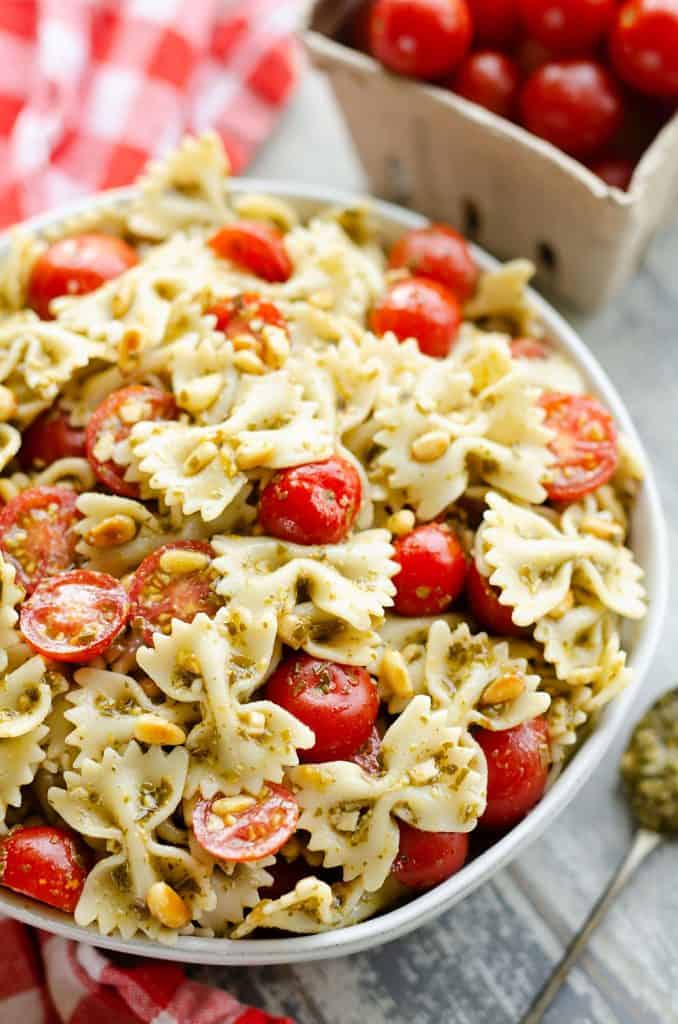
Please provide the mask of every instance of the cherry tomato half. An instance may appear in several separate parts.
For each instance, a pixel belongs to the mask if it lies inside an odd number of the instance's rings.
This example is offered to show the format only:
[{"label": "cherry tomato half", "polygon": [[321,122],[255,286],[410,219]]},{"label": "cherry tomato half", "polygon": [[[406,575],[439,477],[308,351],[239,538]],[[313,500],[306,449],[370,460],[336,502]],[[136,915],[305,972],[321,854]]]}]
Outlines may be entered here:
[{"label": "cherry tomato half", "polygon": [[478,569],[474,561],[469,569],[466,585],[466,595],[472,616],[484,630],[491,634],[501,636],[525,636],[525,630],[512,622],[512,607],[500,603],[499,598],[500,593]]},{"label": "cherry tomato half", "polygon": [[548,358],[548,350],[542,343],[535,339],[527,337],[513,339],[510,344],[510,348],[512,357],[517,359],[542,360]]},{"label": "cherry tomato half", "polygon": [[454,533],[443,524],[431,523],[416,527],[412,532],[396,539],[394,559],[401,567],[394,579],[396,590],[393,607],[398,614],[408,616],[422,616],[438,614],[447,609],[463,590],[467,571],[466,557]]},{"label": "cherry tomato half", "polygon": [[12,890],[68,913],[73,913],[81,896],[87,874],[88,854],[77,835],[66,829],[49,825],[19,826],[0,840],[0,884]]},{"label": "cherry tomato half", "polygon": [[468,244],[462,235],[454,229],[444,224],[433,224],[428,227],[409,230],[394,244],[389,255],[389,268],[405,268],[415,275],[433,280],[447,287],[459,302],[464,302],[472,296],[476,287],[479,271]]},{"label": "cherry tomato half", "polygon": [[556,436],[549,446],[556,458],[556,463],[548,468],[548,479],[545,486],[551,501],[573,502],[607,482],[615,472],[618,460],[617,432],[611,414],[593,397],[546,391],[541,397],[539,403],[546,411],[545,426],[555,432]]},{"label": "cherry tomato half", "polygon": [[85,444],[85,430],[74,426],[70,423],[67,412],[56,405],[35,419],[23,434],[19,460],[24,469],[43,468],[63,458],[78,457],[84,458],[86,453]]},{"label": "cherry tomato half", "polygon": [[474,26],[474,45],[481,47],[494,47],[502,49],[506,49],[516,42],[520,28],[517,0],[467,0]]},{"label": "cherry tomato half", "polygon": [[462,317],[459,303],[450,290],[437,282],[421,277],[413,277],[393,283],[380,298],[371,313],[370,324],[372,330],[380,336],[391,330],[400,341],[415,337],[422,353],[434,357],[446,357],[456,341]]},{"label": "cherry tomato half", "polygon": [[673,99],[678,97],[678,5],[675,0],[630,0],[619,9],[610,40],[610,50],[613,66],[621,79],[640,91],[649,95]]},{"label": "cherry tomato half", "polygon": [[259,521],[264,531],[271,536],[298,544],[309,545],[335,544],[343,540],[352,527],[360,507],[362,492],[361,480],[354,466],[342,457],[334,456],[327,460],[281,470],[275,473],[262,492],[259,507]]},{"label": "cherry tomato half", "polygon": [[[146,557],[135,571],[129,589],[131,607],[130,618],[135,627],[140,627],[145,644],[152,644],[154,632],[170,633],[172,619],[190,622],[201,612],[213,617],[223,602],[214,588],[218,577],[211,566],[213,550],[208,542],[180,540],[162,546]],[[173,560],[171,552],[194,553],[186,559],[179,554]]]},{"label": "cherry tomato half", "polygon": [[300,759],[306,762],[318,762],[350,759],[369,738],[379,710],[379,698],[375,682],[365,669],[317,659],[299,652],[281,663],[267,682],[266,697],[288,711],[311,729],[316,736],[313,748],[299,752]]},{"label": "cherry tomato half", "polygon": [[295,831],[300,813],[298,804],[292,793],[281,785],[267,782],[253,805],[242,811],[221,817],[212,811],[212,806],[220,797],[199,800],[195,805],[192,822],[196,839],[205,850],[217,859],[236,862],[255,861],[276,853]]},{"label": "cherry tomato half", "polygon": [[241,268],[269,282],[286,282],[293,272],[293,266],[285,245],[283,235],[274,227],[266,222],[242,220],[227,225],[210,238],[208,244],[219,257],[229,260]]},{"label": "cherry tomato half", "polygon": [[529,77],[523,88],[520,99],[522,122],[528,130],[570,154],[579,157],[586,157],[605,146],[622,125],[623,105],[620,91],[612,78],[602,65],[590,60],[563,60],[545,63]]},{"label": "cherry tomato half", "polygon": [[20,629],[27,642],[39,653],[52,660],[68,662],[86,662],[105,651],[126,625],[129,612],[129,601],[124,587],[118,580],[104,573],[87,570],[74,570],[42,581],[20,608]]},{"label": "cherry tomato half", "polygon": [[615,14],[616,0],[517,0],[523,22],[530,36],[556,54],[588,54],[610,30]]},{"label": "cherry tomato half", "polygon": [[134,385],[112,393],[99,405],[90,418],[86,431],[86,449],[88,459],[97,479],[117,495],[138,499],[140,492],[139,484],[124,479],[127,467],[114,460],[114,446],[127,438],[136,423],[145,420],[167,420],[176,418],[178,411],[172,394],[153,387]]},{"label": "cherry tomato half", "polygon": [[37,487],[27,489],[8,502],[0,513],[0,548],[4,558],[15,567],[18,581],[29,595],[44,577],[50,576],[72,567],[75,555],[75,548],[78,538],[74,528],[77,518],[76,493],[65,487]]},{"label": "cherry tomato half", "polygon": [[541,798],[545,790],[550,762],[547,722],[542,718],[538,717],[511,729],[501,731],[477,730],[474,735],[485,755],[488,768],[487,807],[479,822],[480,827],[490,829],[505,829],[514,826]]},{"label": "cherry tomato half", "polygon": [[382,743],[380,734],[375,724],[366,741],[347,760],[359,765],[367,774],[378,774],[381,770],[381,763],[380,759]]},{"label": "cherry tomato half", "polygon": [[468,54],[460,66],[456,75],[450,82],[450,87],[459,95],[507,119],[512,119],[516,111],[521,78],[520,69],[514,60],[504,54],[489,49]]},{"label": "cherry tomato half", "polygon": [[278,307],[272,302],[263,299],[255,293],[245,293],[229,299],[223,300],[210,307],[206,312],[215,316],[217,320],[216,329],[222,332],[229,338],[235,338],[245,335],[257,341],[261,340],[263,327],[274,326],[287,331],[287,322]]},{"label": "cherry tomato half", "polygon": [[635,161],[622,157],[608,157],[599,159],[589,165],[591,170],[609,186],[625,190],[629,188],[635,168]]},{"label": "cherry tomato half", "polygon": [[451,72],[468,50],[472,35],[472,24],[466,0],[376,0],[372,11],[369,29],[370,52],[388,68],[397,73],[424,79],[440,78]]},{"label": "cherry tomato half", "polygon": [[400,838],[398,854],[393,864],[392,873],[396,880],[408,888],[415,890],[424,890],[437,885],[457,872],[462,868],[467,858],[469,845],[468,834],[462,833],[428,832],[417,829],[403,822],[399,822]]},{"label": "cherry tomato half", "polygon": [[28,284],[27,303],[44,319],[51,319],[50,306],[52,299],[61,296],[81,295],[95,290],[108,280],[118,276],[139,262],[136,250],[120,239],[106,234],[88,233],[59,240],[51,245],[38,259],[32,269]]}]

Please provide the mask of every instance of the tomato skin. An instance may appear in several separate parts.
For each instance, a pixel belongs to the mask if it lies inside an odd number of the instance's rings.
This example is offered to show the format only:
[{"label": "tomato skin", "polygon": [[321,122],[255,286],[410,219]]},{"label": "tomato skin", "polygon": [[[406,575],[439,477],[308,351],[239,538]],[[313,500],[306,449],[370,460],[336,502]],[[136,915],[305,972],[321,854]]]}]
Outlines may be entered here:
[{"label": "tomato skin", "polygon": [[590,60],[562,60],[545,63],[529,77],[522,90],[520,100],[522,123],[531,132],[576,157],[588,157],[606,145],[621,126],[623,114],[623,104],[620,91],[612,78],[602,65]]},{"label": "tomato skin", "polygon": [[367,739],[347,760],[356,764],[369,774],[379,774],[381,770],[381,764],[380,757],[382,744],[381,736],[375,724],[371,731]]},{"label": "tomato skin", "polygon": [[622,157],[608,157],[599,160],[589,165],[591,170],[609,186],[624,190],[629,188],[635,168],[635,161]]},{"label": "tomato skin", "polygon": [[376,0],[371,15],[369,27],[370,52],[386,67],[399,74],[424,79],[437,79],[449,74],[469,49],[472,35],[472,24],[466,0]]},{"label": "tomato skin", "polygon": [[462,318],[460,305],[452,293],[440,283],[421,277],[413,277],[393,283],[380,298],[371,313],[370,328],[380,336],[391,330],[401,342],[412,337],[416,339],[420,350],[426,355],[442,358],[448,355],[456,341]]},{"label": "tomato skin", "polygon": [[520,15],[529,35],[557,55],[586,54],[606,35],[613,22],[617,0],[518,0]]},{"label": "tomato skin", "polygon": [[476,563],[472,562],[469,569],[466,584],[466,596],[472,614],[482,628],[491,634],[501,636],[525,636],[525,630],[514,623],[512,619],[512,607],[499,603],[499,592],[478,569]]},{"label": "tomato skin", "polygon": [[488,47],[506,49],[516,41],[520,27],[517,0],[468,0],[474,28],[474,44],[479,47]]},{"label": "tomato skin", "polygon": [[500,116],[511,119],[516,111],[521,78],[520,71],[515,61],[501,53],[489,50],[473,52],[465,58],[450,85],[457,94],[483,107]]},{"label": "tomato skin", "polygon": [[338,456],[333,456],[327,460],[281,470],[275,473],[262,492],[259,507],[259,522],[268,535],[297,544],[308,545],[336,544],[344,539],[354,524],[362,500],[362,484],[356,469],[350,462]]},{"label": "tomato skin", "polygon": [[121,419],[121,412],[136,405],[145,407],[144,419],[176,419],[178,411],[173,395],[158,388],[139,385],[133,385],[111,393],[96,409],[88,422],[85,435],[87,458],[98,480],[115,494],[132,498],[141,497],[138,483],[123,479],[127,468],[120,465],[112,458],[102,458],[98,452],[98,447],[103,437],[108,436],[115,442],[123,441],[130,433],[135,424]]},{"label": "tomato skin", "polygon": [[75,557],[75,548],[78,538],[73,528],[78,516],[76,507],[77,497],[75,492],[65,487],[42,487],[28,488],[8,502],[0,512],[0,550],[4,558],[15,567],[17,581],[29,595],[41,580],[71,567]]},{"label": "tomato skin", "polygon": [[397,613],[404,616],[418,616],[435,615],[447,609],[463,590],[467,572],[467,559],[454,533],[444,525],[437,523],[420,525],[409,533],[396,539],[394,559],[401,567],[394,579],[396,590],[393,607]]},{"label": "tomato skin", "polygon": [[229,260],[245,270],[269,282],[286,282],[293,272],[293,266],[285,245],[283,235],[272,225],[257,221],[241,220],[225,226],[209,239],[208,244],[219,257]]},{"label": "tomato skin", "polygon": [[269,679],[266,688],[266,698],[281,706],[310,728],[315,733],[315,742],[312,748],[299,752],[300,760],[309,763],[350,759],[369,739],[379,708],[379,698],[375,682],[365,669],[321,660],[300,651],[283,661]]},{"label": "tomato skin", "polygon": [[277,899],[294,889],[298,882],[312,874],[317,873],[306,862],[303,857],[299,857],[293,861],[287,861],[284,856],[280,854],[275,863],[265,869],[274,877],[271,885],[259,889],[259,899]]},{"label": "tomato skin", "polygon": [[135,627],[140,627],[145,644],[151,645],[156,632],[168,632],[173,618],[190,623],[200,611],[213,618],[222,603],[214,588],[215,581],[209,568],[173,576],[168,583],[164,572],[159,580],[161,558],[166,552],[174,550],[193,551],[213,558],[214,552],[209,542],[178,540],[159,547],[144,559],[135,571],[129,588],[130,618]]},{"label": "tomato skin", "polygon": [[96,289],[108,280],[116,277],[138,263],[138,256],[135,250],[119,238],[99,233],[88,233],[59,240],[51,245],[38,259],[32,269],[28,284],[27,304],[43,319],[52,319],[50,308],[51,300],[60,296],[85,294]]},{"label": "tomato skin", "polygon": [[479,826],[485,829],[507,829],[519,822],[543,796],[548,778],[550,755],[547,723],[541,716],[511,729],[495,732],[478,728],[473,735],[486,756],[488,775],[487,807],[479,821]]},{"label": "tomato skin", "polygon": [[433,224],[428,227],[409,230],[393,245],[389,255],[389,267],[393,269],[406,268],[414,275],[433,280],[448,288],[461,304],[471,298],[475,291],[479,275],[479,271],[468,244],[462,235],[450,226],[442,224]]},{"label": "tomato skin", "polygon": [[20,628],[24,638],[34,650],[53,661],[80,663],[89,661],[107,649],[124,628],[129,615],[129,601],[124,587],[118,580],[104,573],[87,570],[74,570],[42,581],[20,608]]},{"label": "tomato skin", "polygon": [[541,360],[548,358],[548,350],[542,343],[535,339],[527,337],[513,339],[510,344],[511,356],[516,359]]},{"label": "tomato skin", "polygon": [[544,392],[538,402],[547,413],[543,424],[557,434],[549,446],[557,461],[548,468],[548,479],[544,485],[551,500],[558,502],[574,502],[606,483],[615,472],[618,461],[617,433],[613,418],[594,397],[555,392]]},{"label": "tomato skin", "polygon": [[73,913],[81,896],[87,874],[88,854],[76,834],[66,829],[49,825],[19,826],[0,839],[0,884],[12,890],[68,913]]},{"label": "tomato skin", "polygon": [[244,335],[249,335],[257,339],[261,336],[262,326],[274,326],[287,331],[287,322],[278,307],[272,302],[263,299],[255,293],[244,293],[229,299],[220,300],[205,311],[217,317],[216,330],[223,332],[229,339]]},{"label": "tomato skin", "polygon": [[267,782],[255,805],[246,810],[233,815],[234,821],[230,823],[225,822],[222,830],[209,828],[213,818],[219,819],[212,811],[212,805],[219,797],[198,800],[193,811],[192,822],[196,839],[201,846],[216,858],[231,862],[248,862],[258,860],[277,852],[295,831],[300,814],[299,806],[293,794],[282,785]]},{"label": "tomato skin", "polygon": [[428,889],[439,884],[460,870],[468,857],[469,842],[468,835],[464,833],[428,832],[417,829],[404,822],[398,822],[400,833],[399,851],[392,867],[392,874],[398,882],[410,889],[418,891]]},{"label": "tomato skin", "polygon": [[610,53],[613,67],[622,80],[645,94],[668,99],[678,98],[678,5],[675,0],[630,0],[619,8],[610,40]]},{"label": "tomato skin", "polygon": [[86,454],[85,443],[85,430],[71,425],[66,412],[57,405],[38,416],[23,434],[21,447],[18,457],[23,469],[44,468],[63,458],[76,457],[84,458]]}]

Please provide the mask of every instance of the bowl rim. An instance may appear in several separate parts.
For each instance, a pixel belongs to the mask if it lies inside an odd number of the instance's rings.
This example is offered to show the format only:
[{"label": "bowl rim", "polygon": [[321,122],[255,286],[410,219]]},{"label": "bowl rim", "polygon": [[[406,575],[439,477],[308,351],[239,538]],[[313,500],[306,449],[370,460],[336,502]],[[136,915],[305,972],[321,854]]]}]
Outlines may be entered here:
[{"label": "bowl rim", "polygon": [[[542,834],[587,781],[626,722],[660,638],[668,597],[668,536],[658,488],[646,452],[622,400],[608,376],[576,332],[548,302],[530,288],[529,296],[555,345],[568,353],[596,393],[605,399],[620,426],[639,453],[646,475],[636,508],[643,507],[647,553],[645,570],[650,608],[628,659],[635,675],[629,687],[606,708],[598,724],[536,808],[509,833],[448,880],[399,907],[355,925],[333,931],[289,938],[235,940],[182,935],[171,946],[145,938],[126,940],[118,936],[103,936],[91,927],[80,927],[56,910],[41,906],[10,891],[0,891],[0,913],[66,938],[122,953],[194,963],[230,966],[252,966],[310,962],[353,953],[399,938],[442,913],[487,880]],[[230,184],[233,193],[266,193],[308,205],[367,205],[386,230],[406,230],[430,223],[423,215],[368,196],[324,186],[301,185],[272,179],[234,178]],[[27,220],[0,235],[0,257],[14,229],[40,231],[98,207],[130,201],[137,189],[132,186],[80,199]],[[472,249],[482,269],[492,269],[502,264],[476,245]]]}]

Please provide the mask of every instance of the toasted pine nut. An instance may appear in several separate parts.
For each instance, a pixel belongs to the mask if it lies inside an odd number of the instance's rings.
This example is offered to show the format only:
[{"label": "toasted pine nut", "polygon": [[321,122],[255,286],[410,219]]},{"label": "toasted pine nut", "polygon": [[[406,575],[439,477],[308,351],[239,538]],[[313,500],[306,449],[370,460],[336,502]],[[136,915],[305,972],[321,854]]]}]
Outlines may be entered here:
[{"label": "toasted pine nut", "polygon": [[181,727],[160,717],[151,715],[143,715],[135,725],[134,730],[134,737],[140,742],[153,745],[169,745],[174,746],[183,744],[187,736]]},{"label": "toasted pine nut", "polygon": [[261,711],[251,711],[247,713],[246,724],[247,732],[253,736],[262,735],[266,730],[266,717]]},{"label": "toasted pine nut", "polygon": [[200,665],[196,656],[192,651],[183,650],[178,653],[177,658],[177,664],[179,668],[189,672],[199,677],[202,673]]},{"label": "toasted pine nut", "polygon": [[158,687],[156,683],[148,677],[144,676],[139,681],[140,686],[146,695],[152,700],[157,699],[163,696],[163,691]]},{"label": "toasted pine nut", "polygon": [[379,669],[378,677],[380,688],[387,697],[392,696],[404,699],[409,699],[415,694],[409,676],[403,656],[399,651],[388,648],[384,652]]},{"label": "toasted pine nut", "polygon": [[17,409],[17,401],[12,391],[4,385],[0,385],[0,421],[5,422],[11,418],[15,413]]},{"label": "toasted pine nut", "polygon": [[209,408],[215,401],[218,396],[222,386],[222,375],[216,372],[192,381],[190,385],[180,389],[178,396],[178,402],[181,407],[192,413],[200,413]]},{"label": "toasted pine nut", "polygon": [[129,542],[134,538],[137,532],[137,525],[133,518],[125,514],[115,514],[102,520],[88,531],[84,539],[90,546],[98,548],[108,548]]},{"label": "toasted pine nut", "polygon": [[388,519],[386,525],[390,532],[396,536],[403,536],[411,532],[415,525],[416,520],[414,512],[409,509],[403,509],[391,515]]},{"label": "toasted pine nut", "polygon": [[233,364],[240,372],[257,375],[262,375],[265,371],[265,366],[261,359],[254,352],[247,350],[235,352],[233,360]]},{"label": "toasted pine nut", "polygon": [[224,819],[234,816],[248,809],[256,804],[256,799],[243,795],[238,795],[231,797],[223,797],[216,800],[211,807],[211,811],[215,814]]},{"label": "toasted pine nut", "polygon": [[146,896],[146,900],[150,913],[163,925],[172,930],[184,928],[190,923],[191,913],[186,903],[176,891],[165,882],[159,881],[150,886]]},{"label": "toasted pine nut", "polygon": [[209,556],[203,552],[179,548],[170,548],[161,555],[159,565],[162,570],[174,575],[180,575],[204,569],[210,564]]},{"label": "toasted pine nut", "polygon": [[523,678],[518,675],[509,673],[499,677],[490,683],[483,692],[479,700],[479,706],[484,706],[507,703],[516,699],[521,696],[525,689],[525,682]]},{"label": "toasted pine nut", "polygon": [[335,295],[330,289],[326,289],[311,294],[308,298],[309,303],[319,309],[324,310],[329,310],[333,308],[335,300]]},{"label": "toasted pine nut", "polygon": [[140,400],[137,398],[130,398],[118,409],[118,414],[120,418],[125,424],[132,425],[149,418],[152,413],[150,405],[147,401]]},{"label": "toasted pine nut", "polygon": [[290,345],[286,333],[282,328],[271,325],[268,325],[262,329],[262,336],[264,344],[264,360],[269,367],[277,369],[284,365],[289,355],[290,349]]},{"label": "toasted pine nut", "polygon": [[211,441],[205,440],[199,444],[189,456],[184,460],[183,469],[187,475],[196,475],[209,465],[218,454],[217,446]]},{"label": "toasted pine nut", "polygon": [[450,438],[443,430],[432,430],[415,439],[411,446],[411,453],[413,458],[419,462],[431,462],[436,460],[444,455],[450,446]]},{"label": "toasted pine nut", "polygon": [[273,447],[265,448],[258,448],[254,447],[250,449],[242,449],[237,452],[236,457],[237,467],[242,470],[247,470],[262,466],[272,456],[274,451]]}]

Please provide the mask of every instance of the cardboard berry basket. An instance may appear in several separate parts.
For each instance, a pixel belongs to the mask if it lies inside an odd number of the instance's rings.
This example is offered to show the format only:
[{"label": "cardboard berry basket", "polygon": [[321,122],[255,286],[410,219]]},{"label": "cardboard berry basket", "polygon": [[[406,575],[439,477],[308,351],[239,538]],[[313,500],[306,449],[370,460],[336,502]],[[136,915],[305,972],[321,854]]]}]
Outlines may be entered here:
[{"label": "cardboard berry basket", "polygon": [[502,259],[524,255],[535,262],[538,272],[537,282],[543,289],[584,309],[592,309],[610,299],[633,274],[654,232],[674,214],[678,197],[678,113],[662,128],[639,162],[627,193],[608,186],[579,162],[516,125],[441,88],[392,75],[370,57],[341,43],[341,31],[357,0],[328,0],[310,5],[306,43],[315,65],[327,73],[369,178],[372,193],[413,208],[432,218],[447,221]]}]

